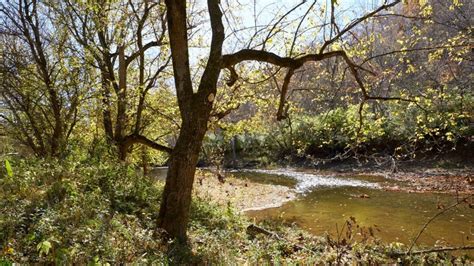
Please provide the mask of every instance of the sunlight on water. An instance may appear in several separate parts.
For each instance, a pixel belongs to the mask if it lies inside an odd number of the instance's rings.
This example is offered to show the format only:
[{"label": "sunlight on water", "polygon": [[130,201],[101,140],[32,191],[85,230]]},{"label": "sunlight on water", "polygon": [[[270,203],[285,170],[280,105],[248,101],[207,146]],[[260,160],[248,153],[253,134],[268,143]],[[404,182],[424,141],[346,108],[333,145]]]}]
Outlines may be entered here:
[{"label": "sunlight on water", "polygon": [[271,175],[276,175],[291,178],[297,181],[295,188],[297,193],[306,193],[316,188],[327,187],[356,187],[377,188],[381,187],[376,183],[365,181],[347,178],[340,178],[317,175],[309,173],[295,171],[291,169],[262,170],[247,170],[246,171],[259,173]]}]

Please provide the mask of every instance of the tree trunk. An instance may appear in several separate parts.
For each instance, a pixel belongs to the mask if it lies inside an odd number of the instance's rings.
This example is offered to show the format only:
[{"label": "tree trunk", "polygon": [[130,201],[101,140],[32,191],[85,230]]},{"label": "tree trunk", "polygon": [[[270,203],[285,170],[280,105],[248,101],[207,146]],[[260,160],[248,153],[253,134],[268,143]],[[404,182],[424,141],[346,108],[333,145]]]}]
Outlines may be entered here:
[{"label": "tree trunk", "polygon": [[121,139],[117,141],[116,144],[118,148],[118,152],[119,160],[123,162],[125,162],[128,154],[128,149],[130,146],[125,144],[127,143],[122,139]]},{"label": "tree trunk", "polygon": [[206,130],[206,124],[190,123],[185,123],[188,125],[182,128],[179,137],[171,155],[169,162],[169,167],[162,199],[159,216],[159,227],[164,229],[167,233],[181,241],[186,241],[186,231],[189,219],[189,212],[191,201],[193,185],[196,167],[201,146]]},{"label": "tree trunk", "polygon": [[159,215],[159,226],[172,236],[182,241],[186,240],[186,231],[188,223],[194,177],[197,162],[203,139],[207,129],[207,125],[215,96],[217,83],[221,67],[222,46],[224,39],[224,30],[221,19],[222,15],[219,5],[219,0],[208,0],[208,8],[210,16],[212,32],[211,47],[207,64],[200,81],[198,91],[194,94],[189,65],[188,40],[187,31],[186,0],[166,0],[169,35],[176,92],[182,120],[180,135],[174,148],[169,161],[169,168]]},{"label": "tree trunk", "polygon": [[115,139],[119,146],[122,146],[124,135],[124,131],[126,126],[127,96],[127,68],[125,58],[125,48],[123,45],[118,48],[119,52],[119,85],[117,95],[117,115],[115,129]]},{"label": "tree trunk", "polygon": [[102,94],[102,112],[103,118],[102,120],[106,137],[108,142],[111,144],[114,138],[113,125],[111,116],[110,97],[110,84],[105,71],[101,70]]},{"label": "tree trunk", "polygon": [[[53,134],[51,140],[51,156],[59,158],[62,154],[64,143],[63,144],[64,138],[63,121],[61,115],[61,105],[60,105],[57,93],[54,88],[51,88],[48,90],[50,94],[51,104],[53,110],[54,120],[55,122],[53,130]],[[47,85],[50,86],[52,85]]]}]

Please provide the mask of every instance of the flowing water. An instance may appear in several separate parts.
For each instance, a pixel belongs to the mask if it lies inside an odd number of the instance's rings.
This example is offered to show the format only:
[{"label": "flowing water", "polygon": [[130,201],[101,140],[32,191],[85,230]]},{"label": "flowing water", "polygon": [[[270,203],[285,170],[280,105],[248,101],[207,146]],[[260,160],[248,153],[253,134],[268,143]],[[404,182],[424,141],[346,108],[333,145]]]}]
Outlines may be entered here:
[{"label": "flowing water", "polygon": [[[335,234],[350,217],[354,217],[360,226],[373,228],[376,236],[386,242],[395,242],[409,243],[429,219],[440,211],[438,208],[439,204],[450,205],[456,201],[455,196],[435,193],[415,193],[384,191],[381,187],[386,184],[396,185],[396,181],[374,176],[357,176],[349,178],[320,176],[307,171],[297,170],[280,169],[276,170],[244,170],[232,173],[237,176],[257,182],[291,186],[298,194],[297,199],[286,203],[282,207],[246,212],[247,215],[257,220],[272,219],[294,222],[304,229],[317,235],[321,235],[327,232]],[[464,204],[447,212],[429,224],[427,228],[418,241],[419,244],[430,245],[438,244],[456,246],[474,244],[474,211]]]}]

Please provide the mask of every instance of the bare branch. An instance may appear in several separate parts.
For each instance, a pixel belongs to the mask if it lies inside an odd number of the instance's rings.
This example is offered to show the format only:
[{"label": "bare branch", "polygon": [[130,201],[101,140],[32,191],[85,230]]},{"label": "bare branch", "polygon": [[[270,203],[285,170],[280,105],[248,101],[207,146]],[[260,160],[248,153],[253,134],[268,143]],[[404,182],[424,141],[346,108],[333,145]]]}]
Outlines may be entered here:
[{"label": "bare branch", "polygon": [[320,50],[321,54],[328,46],[336,41],[346,33],[361,23],[377,14],[378,13],[394,6],[401,2],[401,0],[395,0],[394,2],[387,4],[386,3],[382,5],[376,9],[353,21],[349,24],[336,35],[332,38],[324,43]]},{"label": "bare branch", "polygon": [[466,203],[468,199],[469,199],[474,196],[472,195],[468,195],[470,196],[464,197],[465,198],[459,200],[459,199],[453,204],[445,208],[436,214],[432,217],[426,222],[413,240],[407,252],[405,253],[410,254],[414,246],[421,235],[425,230],[430,223],[438,217],[450,210],[463,203]]},{"label": "bare branch", "polygon": [[124,145],[125,149],[127,149],[132,145],[138,143],[142,144],[154,149],[165,152],[169,154],[171,153],[173,149],[160,144],[153,141],[149,139],[144,136],[137,134],[131,134],[133,135],[129,135],[124,138]]},{"label": "bare branch", "polygon": [[128,65],[134,60],[142,53],[153,47],[155,47],[160,46],[164,44],[162,41],[151,41],[143,46],[142,49],[140,49],[134,52],[134,53],[127,57],[126,61],[126,65]]}]

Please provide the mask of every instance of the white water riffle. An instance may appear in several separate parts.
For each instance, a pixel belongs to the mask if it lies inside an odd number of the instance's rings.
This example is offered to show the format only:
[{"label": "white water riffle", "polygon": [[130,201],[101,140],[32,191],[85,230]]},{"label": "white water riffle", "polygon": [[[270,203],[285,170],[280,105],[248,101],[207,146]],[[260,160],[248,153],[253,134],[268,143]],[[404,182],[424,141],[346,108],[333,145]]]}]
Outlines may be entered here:
[{"label": "white water riffle", "polygon": [[273,175],[277,175],[286,177],[291,178],[297,181],[295,188],[296,192],[301,193],[305,193],[313,189],[320,187],[356,187],[377,188],[381,187],[376,183],[365,181],[348,178],[344,178],[328,176],[324,176],[302,172],[300,172],[289,169],[262,170],[259,169],[249,169],[244,171],[260,173]]}]

